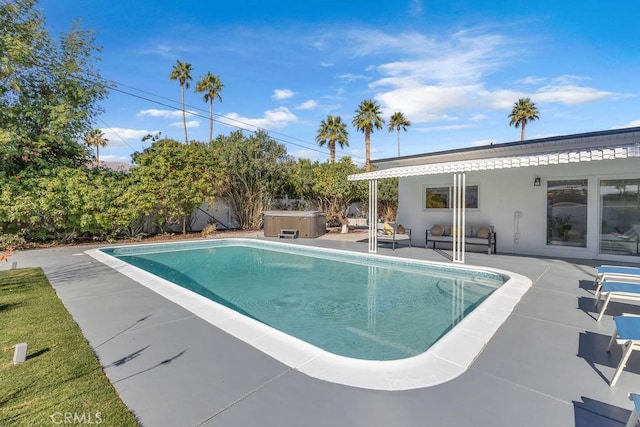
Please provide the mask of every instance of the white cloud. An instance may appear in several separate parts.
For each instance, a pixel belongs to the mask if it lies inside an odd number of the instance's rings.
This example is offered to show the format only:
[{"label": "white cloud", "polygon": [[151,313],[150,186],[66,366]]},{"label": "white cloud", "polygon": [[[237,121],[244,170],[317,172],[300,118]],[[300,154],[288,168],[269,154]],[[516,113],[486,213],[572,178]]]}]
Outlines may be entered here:
[{"label": "white cloud", "polygon": [[412,60],[399,61],[383,64],[378,67],[378,71],[387,76],[398,76],[411,77],[416,80],[428,83],[451,84],[476,84],[487,75],[500,68],[506,59],[513,54],[509,48],[509,42],[499,35],[485,35],[472,37],[464,33],[459,33],[446,42],[442,42],[430,49],[416,52],[416,58]]},{"label": "white cloud", "polygon": [[547,80],[547,79],[543,77],[532,76],[528,76],[523,79],[519,80],[518,83],[520,83],[528,85],[536,85],[541,83]]},{"label": "white cloud", "polygon": [[500,68],[508,58],[515,54],[512,41],[499,35],[489,34],[475,34],[470,31],[460,31],[442,39],[430,38],[418,33],[408,33],[397,35],[389,35],[375,30],[370,40],[361,35],[356,36],[355,51],[358,55],[391,52],[396,52],[396,56],[406,57],[401,61],[389,62],[378,65],[376,69],[382,77],[370,83],[369,87],[378,91],[374,98],[381,103],[384,113],[389,114],[395,111],[401,111],[415,123],[455,120],[459,109],[471,109],[485,106],[490,99],[481,95],[490,93],[484,87],[485,78]]},{"label": "white cloud", "polygon": [[[197,128],[200,126],[200,122],[197,120],[186,121],[186,127],[189,128]],[[184,127],[184,123],[181,121],[179,122],[174,122],[169,125],[171,127],[176,127],[176,128],[180,127]]]},{"label": "white cloud", "polygon": [[277,100],[283,100],[291,98],[296,95],[296,93],[288,89],[275,89],[273,92],[272,99]]},{"label": "white cloud", "polygon": [[235,127],[239,127],[251,130],[262,129],[272,129],[285,127],[290,123],[296,121],[297,117],[286,107],[279,107],[275,109],[265,111],[262,118],[253,118],[243,117],[236,113],[230,113],[220,118],[220,121],[227,124]]},{"label": "white cloud", "polygon": [[570,85],[549,85],[538,89],[536,93],[532,95],[533,102],[548,103],[557,103],[567,105],[575,105],[588,103],[602,99],[616,97],[621,95],[610,92],[602,91],[589,87]]},{"label": "white cloud", "polygon": [[[492,92],[487,91],[483,91],[477,94],[485,99],[488,106],[495,109],[509,110],[513,108],[514,104],[518,99],[526,97],[531,98],[532,101],[538,105],[543,104],[550,104],[575,105],[584,104],[604,99],[622,97],[627,95],[617,93],[599,90],[591,87],[584,86],[557,84],[552,84],[543,86],[529,92],[523,92],[514,90],[506,89],[497,90]],[[561,77],[559,80],[551,79],[553,81],[561,81]]]},{"label": "white cloud", "polygon": [[[509,110],[513,108],[515,102],[519,99],[525,97],[531,97],[532,94],[508,89],[502,89],[491,92],[484,90],[477,94],[485,101],[487,106],[494,109]],[[537,102],[534,98],[532,102]]]},{"label": "white cloud", "polygon": [[350,73],[346,73],[346,74],[337,75],[336,77],[341,80],[343,80],[347,82],[352,82],[360,80],[370,80],[370,77],[369,77],[365,75],[359,75]]},{"label": "white cloud", "polygon": [[124,146],[125,144],[124,140],[135,140],[139,141],[145,136],[149,134],[156,134],[160,131],[156,130],[144,130],[140,129],[118,128],[104,128],[106,129],[101,129],[108,140],[108,147],[113,147]]},{"label": "white cloud", "polygon": [[[521,52],[516,39],[474,30],[459,31],[444,37],[431,37],[415,32],[410,32],[397,35],[376,31],[350,31],[352,52],[357,56],[391,54],[403,60],[379,63],[375,69],[381,77],[371,82],[368,87],[376,91],[374,98],[380,103],[384,114],[388,115],[396,111],[402,111],[414,124],[440,121],[457,121],[459,117],[470,117],[471,121],[485,120],[486,115],[479,113],[484,109],[510,110],[517,99],[528,96],[537,104],[578,105],[627,95],[605,91],[585,85],[589,77],[567,74],[551,77],[528,76],[516,82],[519,86],[526,85],[526,90],[516,87],[487,87],[489,76],[503,68],[510,60]],[[349,81],[367,77],[353,74],[338,76]],[[467,110],[465,115],[461,110]]]},{"label": "white cloud", "polygon": [[472,106],[471,105],[479,86],[447,86],[425,85],[411,79],[383,79],[371,85],[374,89],[381,85],[392,89],[380,93],[374,98],[382,104],[384,112],[388,115],[396,111],[402,111],[408,119],[415,123],[449,120],[454,119],[446,112],[448,110]]},{"label": "white cloud", "polygon": [[583,76],[566,74],[550,78],[546,77],[532,76],[528,76],[516,82],[519,83],[529,85],[541,85],[550,83],[556,85],[568,85],[573,84],[584,81],[591,80],[591,78]]},{"label": "white cloud", "polygon": [[309,100],[299,104],[296,108],[296,109],[303,110],[311,110],[315,109],[319,105],[317,101],[315,100]]},{"label": "white cloud", "polygon": [[336,64],[333,63],[325,62],[326,61],[321,61],[320,64],[323,67],[332,67]]},{"label": "white cloud", "polygon": [[[146,110],[142,110],[137,113],[137,116],[142,117],[155,117],[166,118],[171,119],[182,118],[182,110],[169,110],[149,109]],[[186,113],[189,114],[196,114],[196,112],[187,110]]]},{"label": "white cloud", "polygon": [[575,75],[571,75],[565,74],[566,75],[561,75],[553,78],[552,77],[551,82],[558,85],[570,85],[577,82],[592,80],[590,79],[592,78],[588,77]]},{"label": "white cloud", "polygon": [[191,52],[194,50],[184,46],[172,46],[164,44],[160,44],[152,47],[138,49],[137,53],[145,55],[158,55],[167,58],[174,59],[184,53]]}]

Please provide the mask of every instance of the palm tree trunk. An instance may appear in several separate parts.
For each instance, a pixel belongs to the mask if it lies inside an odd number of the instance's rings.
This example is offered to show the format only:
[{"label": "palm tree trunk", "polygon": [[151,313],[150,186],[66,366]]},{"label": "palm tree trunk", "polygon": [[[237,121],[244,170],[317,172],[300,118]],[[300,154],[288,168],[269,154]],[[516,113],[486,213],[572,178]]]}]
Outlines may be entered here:
[{"label": "palm tree trunk", "polygon": [[213,143],[212,142],[213,136],[213,98],[210,98],[210,123],[209,144]]},{"label": "palm tree trunk", "polygon": [[185,144],[188,144],[188,137],[186,121],[185,103],[184,96],[184,85],[181,85],[181,93],[182,109],[183,121],[185,136]]},{"label": "palm tree trunk", "polygon": [[330,157],[330,163],[332,163],[332,165],[335,161],[335,141],[329,141]]},{"label": "palm tree trunk", "polygon": [[398,153],[398,157],[400,157],[400,129],[397,129],[397,141]]},{"label": "palm tree trunk", "polygon": [[369,172],[371,167],[370,164],[370,130],[366,128],[365,133],[365,152],[366,158],[365,169],[368,173]]},{"label": "palm tree trunk", "polygon": [[524,141],[525,137],[525,126],[526,126],[523,122],[521,129],[521,141]]},{"label": "palm tree trunk", "polygon": [[96,167],[99,167],[99,145],[96,145]]}]

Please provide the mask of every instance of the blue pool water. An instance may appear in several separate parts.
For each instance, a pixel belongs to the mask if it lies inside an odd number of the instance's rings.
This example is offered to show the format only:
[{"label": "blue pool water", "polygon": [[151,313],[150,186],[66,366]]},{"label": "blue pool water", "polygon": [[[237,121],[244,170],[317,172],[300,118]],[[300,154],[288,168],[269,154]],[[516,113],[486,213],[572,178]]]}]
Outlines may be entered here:
[{"label": "blue pool water", "polygon": [[255,241],[238,242],[214,241],[204,242],[103,249],[106,253],[235,310],[240,313],[332,353],[353,358],[372,360],[394,360],[414,356],[424,352],[503,283],[507,279],[496,273],[427,265],[408,261],[332,253],[290,245],[276,245]]}]

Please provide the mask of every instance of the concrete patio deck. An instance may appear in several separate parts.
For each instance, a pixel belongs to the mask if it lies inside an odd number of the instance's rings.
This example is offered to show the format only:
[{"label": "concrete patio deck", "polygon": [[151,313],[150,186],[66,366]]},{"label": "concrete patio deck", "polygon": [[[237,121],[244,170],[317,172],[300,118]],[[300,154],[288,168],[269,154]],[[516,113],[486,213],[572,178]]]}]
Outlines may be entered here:
[{"label": "concrete patio deck", "polygon": [[[531,277],[533,285],[467,372],[445,384],[423,389],[389,392],[353,388],[311,378],[282,364],[83,253],[91,247],[79,246],[17,252],[11,259],[21,267],[41,267],[96,352],[107,374],[126,404],[145,426],[418,426],[623,426],[632,408],[626,393],[640,390],[640,355],[634,354],[615,387],[608,386],[622,353],[617,345],[610,354],[605,351],[613,329],[612,315],[628,312],[640,314],[640,305],[612,304],[603,320],[596,323],[592,285],[595,261],[467,253],[467,264],[501,268]],[[366,235],[350,234],[346,237],[331,234],[319,239],[297,239],[292,243],[367,252]],[[394,251],[381,246],[380,254],[417,259],[443,261],[443,255],[430,249],[401,247]],[[0,265],[0,269],[11,268],[11,262]]]}]

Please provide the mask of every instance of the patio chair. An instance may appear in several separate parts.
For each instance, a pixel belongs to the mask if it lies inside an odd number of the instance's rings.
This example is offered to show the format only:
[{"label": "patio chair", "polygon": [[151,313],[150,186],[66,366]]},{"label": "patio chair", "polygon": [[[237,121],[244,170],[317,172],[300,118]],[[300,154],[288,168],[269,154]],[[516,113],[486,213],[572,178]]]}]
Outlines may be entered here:
[{"label": "patio chair", "polygon": [[400,225],[396,225],[395,223],[377,223],[377,238],[378,242],[388,243],[392,243],[392,249],[395,250],[396,245],[400,242],[407,242],[409,247],[411,247],[411,228],[405,228]]},{"label": "patio chair", "polygon": [[599,293],[602,282],[607,280],[630,281],[638,281],[640,284],[640,268],[608,265],[602,265],[597,267],[596,268],[596,277],[594,281],[594,285],[596,288],[596,296]]},{"label": "patio chair", "polygon": [[615,385],[625,366],[631,354],[635,350],[640,350],[640,316],[628,315],[614,316],[615,328],[606,351],[610,352],[611,348],[615,342],[623,346],[623,354],[615,373],[610,383],[611,388]]},{"label": "patio chair", "polygon": [[636,427],[639,420],[640,408],[640,394],[634,393],[629,393],[629,399],[633,401],[634,406],[631,411],[631,414],[625,426],[626,427]]},{"label": "patio chair", "polygon": [[640,283],[620,282],[613,282],[605,281],[601,284],[601,288],[595,304],[596,308],[603,293],[607,295],[600,311],[597,321],[601,320],[611,299],[634,301],[640,301]]}]

